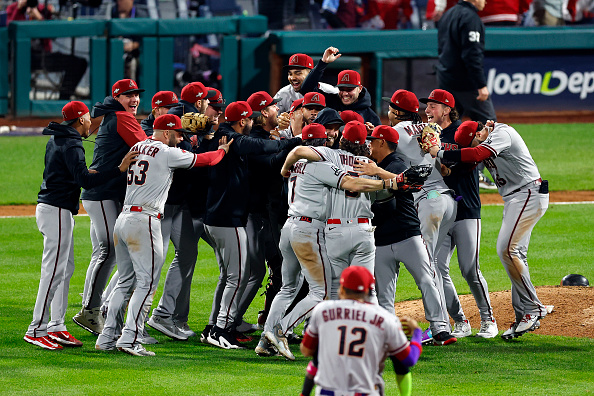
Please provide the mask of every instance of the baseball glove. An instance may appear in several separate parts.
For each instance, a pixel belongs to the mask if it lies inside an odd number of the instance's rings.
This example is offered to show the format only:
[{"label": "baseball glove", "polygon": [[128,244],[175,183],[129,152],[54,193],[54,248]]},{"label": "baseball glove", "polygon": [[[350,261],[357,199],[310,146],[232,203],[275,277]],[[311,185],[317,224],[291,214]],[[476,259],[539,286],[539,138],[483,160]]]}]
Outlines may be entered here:
[{"label": "baseball glove", "polygon": [[203,114],[190,112],[186,113],[181,117],[182,127],[192,133],[200,134],[210,129],[211,123],[209,117]]},{"label": "baseball glove", "polygon": [[414,165],[407,169],[402,173],[396,176],[396,184],[400,190],[415,192],[420,190],[426,180],[432,172],[432,166],[428,164],[424,165]]},{"label": "baseball glove", "polygon": [[429,152],[429,149],[434,146],[440,147],[441,142],[440,141],[440,136],[442,129],[438,124],[434,123],[428,123],[424,128],[421,135],[419,143],[421,148],[426,152]]}]

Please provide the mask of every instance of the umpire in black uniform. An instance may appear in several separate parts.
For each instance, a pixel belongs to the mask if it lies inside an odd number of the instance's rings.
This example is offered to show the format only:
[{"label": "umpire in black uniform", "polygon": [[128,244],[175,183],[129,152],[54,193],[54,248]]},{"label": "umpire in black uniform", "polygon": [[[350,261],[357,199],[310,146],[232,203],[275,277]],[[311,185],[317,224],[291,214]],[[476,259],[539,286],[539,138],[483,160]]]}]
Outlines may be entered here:
[{"label": "umpire in black uniform", "polygon": [[496,114],[487,88],[487,84],[483,66],[485,43],[485,28],[478,14],[485,6],[485,0],[460,0],[457,4],[445,13],[440,21],[438,29],[438,51],[439,61],[436,68],[439,87],[450,92],[454,95],[458,111],[461,116],[466,116],[473,120],[484,122],[488,120],[496,120]]}]

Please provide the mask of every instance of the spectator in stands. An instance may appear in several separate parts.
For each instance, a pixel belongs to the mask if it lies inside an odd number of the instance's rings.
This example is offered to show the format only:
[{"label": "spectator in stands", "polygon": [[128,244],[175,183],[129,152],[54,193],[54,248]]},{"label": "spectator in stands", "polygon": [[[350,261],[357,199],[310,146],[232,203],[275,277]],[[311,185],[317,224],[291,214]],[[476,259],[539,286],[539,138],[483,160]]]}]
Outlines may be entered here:
[{"label": "spectator in stands", "polygon": [[[83,58],[58,52],[52,52],[52,42],[48,39],[34,39],[31,43],[31,70],[37,70],[41,69],[50,72],[63,72],[64,74],[62,83],[59,90],[59,100],[69,100],[83,76],[87,67],[87,61]],[[51,19],[53,11],[53,6],[39,5],[37,0],[19,0],[7,6],[7,22],[10,23],[14,21],[41,21],[45,19]]]},{"label": "spectator in stands", "polygon": [[363,11],[354,0],[323,0],[322,7],[320,12],[330,27],[335,29],[340,28],[356,28]]},{"label": "spectator in stands", "polygon": [[457,4],[457,0],[428,0],[426,10],[426,17],[427,21],[431,21],[433,25],[429,25],[426,27],[436,27],[439,21],[445,12]]},{"label": "spectator in stands", "polygon": [[[140,38],[135,36],[123,37],[124,42],[125,78],[137,80],[138,64],[139,56]],[[149,16],[147,10],[135,6],[134,0],[117,0],[116,6],[112,10],[112,18],[148,18]]]},{"label": "spectator in stands", "polygon": [[367,5],[367,9],[361,25],[366,28],[387,29],[408,29],[412,28],[410,19],[413,12],[411,5],[410,0],[368,0]]},{"label": "spectator in stands", "polygon": [[485,26],[516,26],[520,24],[522,20],[522,16],[529,8],[531,0],[502,0],[498,1],[487,1],[483,10],[478,12]]},{"label": "spectator in stands", "polygon": [[534,21],[537,26],[561,26],[566,24],[563,18],[563,6],[564,0],[534,0],[532,4],[533,10],[533,17]]},{"label": "spectator in stands", "polygon": [[566,23],[570,25],[581,24],[590,24],[594,23],[594,0],[564,0],[563,9],[563,17]]}]

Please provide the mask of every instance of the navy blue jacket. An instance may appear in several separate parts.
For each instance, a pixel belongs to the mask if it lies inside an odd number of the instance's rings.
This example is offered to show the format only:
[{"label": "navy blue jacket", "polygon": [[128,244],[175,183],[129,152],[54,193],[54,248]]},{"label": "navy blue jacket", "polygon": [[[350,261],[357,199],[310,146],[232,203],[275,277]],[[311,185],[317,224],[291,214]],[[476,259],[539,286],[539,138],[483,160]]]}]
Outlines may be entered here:
[{"label": "navy blue jacket", "polygon": [[349,105],[344,105],[340,99],[339,94],[329,94],[318,89],[318,85],[328,64],[320,60],[313,70],[308,75],[304,81],[300,89],[300,93],[305,94],[313,91],[322,93],[326,100],[326,106],[334,109],[340,112],[348,110],[351,110],[359,114],[363,117],[365,122],[370,122],[375,126],[380,125],[381,121],[379,117],[371,107],[371,97],[367,89],[363,87],[360,93],[357,101]]},{"label": "navy blue jacket", "polygon": [[455,91],[474,91],[486,86],[487,82],[483,68],[483,64],[485,44],[485,27],[479,16],[476,7],[467,1],[460,0],[456,5],[444,13],[438,24],[438,52],[439,60],[437,67],[438,80],[442,86]]},{"label": "navy blue jacket", "polygon": [[89,173],[86,165],[84,148],[81,137],[77,130],[70,126],[51,122],[43,131],[43,135],[51,135],[46,147],[45,158],[45,167],[41,186],[37,202],[46,204],[69,210],[74,214],[78,214],[80,191],[80,187],[89,188],[102,184],[109,180],[120,177],[120,171],[117,167],[98,173]]},{"label": "navy blue jacket", "polygon": [[[393,193],[394,199],[387,200],[382,202],[376,201],[372,206],[373,215],[372,224],[377,227],[374,234],[376,246],[383,246],[393,244],[421,234],[420,227],[420,223],[417,212],[414,205],[414,199],[412,193],[394,189]],[[403,160],[397,157],[395,153],[391,153],[380,162],[378,166],[394,174],[399,174],[408,168]]]},{"label": "navy blue jacket", "polygon": [[209,188],[207,198],[207,209],[204,223],[211,226],[226,227],[245,227],[247,223],[248,209],[250,194],[248,167],[248,156],[277,153],[285,148],[289,149],[301,143],[301,139],[297,138],[277,141],[252,138],[235,132],[229,123],[221,123],[210,144],[209,151],[216,148],[221,137],[226,136],[228,141],[234,140],[227,155],[216,165],[209,168]]},{"label": "navy blue jacket", "polygon": [[[462,197],[458,202],[456,220],[471,219],[477,219],[481,218],[481,204],[479,192],[479,186],[478,171],[475,164],[463,163],[449,163],[445,160],[441,160],[443,164],[451,168],[452,174],[443,178],[448,187],[455,191],[457,195]],[[451,150],[458,150],[462,148],[455,142],[454,137],[455,133],[462,121],[458,120],[446,128],[442,130],[441,137],[441,148],[446,151]]]},{"label": "navy blue jacket", "polygon": [[[91,112],[91,118],[103,116],[95,142],[93,158],[90,168],[100,172],[104,172],[118,166],[123,158],[134,144],[145,139],[146,135],[133,115],[125,111],[124,107],[112,97],[106,97],[103,103],[96,103]],[[119,175],[100,187],[85,188],[82,193],[82,199],[95,201],[106,200],[124,201],[127,184],[126,179],[126,173]]]}]

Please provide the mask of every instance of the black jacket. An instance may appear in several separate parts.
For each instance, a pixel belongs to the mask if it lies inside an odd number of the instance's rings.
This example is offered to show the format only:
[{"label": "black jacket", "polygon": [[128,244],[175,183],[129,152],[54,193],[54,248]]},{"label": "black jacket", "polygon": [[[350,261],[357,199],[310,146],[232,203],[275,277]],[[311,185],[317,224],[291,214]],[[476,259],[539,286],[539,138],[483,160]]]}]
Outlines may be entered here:
[{"label": "black jacket", "polygon": [[[414,199],[411,192],[404,192],[400,190],[394,190],[393,195],[394,199],[386,200],[381,202],[377,201],[372,205],[372,209],[374,216],[372,220],[372,224],[377,227],[374,234],[376,246],[383,246],[393,244],[421,234],[420,229],[420,223],[417,212],[414,205]],[[391,153],[382,160],[377,166],[395,174],[399,174],[408,168],[403,160],[397,157],[395,153]]]},{"label": "black jacket", "polygon": [[[132,114],[126,112],[124,107],[111,96],[105,98],[104,103],[96,103],[91,111],[91,118],[103,116],[95,142],[93,158],[90,168],[100,172],[104,172],[118,166],[125,155],[135,143],[146,138],[140,126]],[[95,201],[104,200],[113,200],[123,202],[126,190],[126,174],[123,173],[97,188],[85,188],[82,193],[82,199]],[[126,135],[129,143],[125,141],[122,135]]]},{"label": "black jacket", "polygon": [[[451,168],[452,174],[443,178],[445,182],[461,199],[458,202],[456,220],[471,219],[480,219],[481,205],[479,190],[479,186],[478,171],[475,163],[452,163],[442,160],[443,164]],[[441,137],[441,148],[444,150],[456,150],[461,149],[454,139],[455,133],[462,121],[458,120],[446,128],[442,130]]]},{"label": "black jacket", "polygon": [[250,192],[248,174],[248,156],[277,153],[281,150],[294,147],[302,141],[298,138],[277,141],[257,139],[242,135],[234,131],[229,123],[221,123],[214,137],[210,142],[211,146],[208,151],[215,149],[221,136],[226,136],[228,140],[234,139],[229,151],[217,165],[209,168],[209,188],[207,198],[207,210],[204,223],[211,226],[226,227],[245,227],[247,223],[248,207]]},{"label": "black jacket", "polygon": [[153,113],[149,114],[147,118],[146,118],[140,122],[141,126],[147,137],[149,137],[153,135],[153,126],[155,119],[154,115],[152,114]]},{"label": "black jacket", "polygon": [[479,16],[476,7],[469,2],[461,0],[457,4],[446,12],[439,21],[438,32],[438,51],[439,61],[437,65],[438,79],[442,87],[456,91],[474,91],[486,86],[487,83],[483,68],[483,64],[485,44],[485,28]]},{"label": "black jacket", "polygon": [[73,127],[52,122],[43,130],[43,134],[51,136],[46,146],[45,159],[45,167],[43,175],[43,180],[38,197],[38,202],[70,210],[73,214],[77,214],[79,207],[80,187],[89,188],[100,185],[111,179],[120,176],[120,172],[117,167],[98,173],[89,173],[85,161],[85,153],[80,134]]},{"label": "black jacket", "polygon": [[363,87],[360,93],[357,101],[349,105],[344,105],[340,99],[339,94],[330,94],[319,90],[318,85],[325,70],[328,64],[320,60],[314,68],[308,75],[304,81],[300,89],[300,93],[305,94],[313,91],[322,93],[326,100],[326,106],[334,109],[340,112],[348,110],[351,110],[359,114],[363,117],[365,122],[370,122],[375,126],[380,125],[381,121],[379,117],[371,107],[371,97],[367,89]]}]

